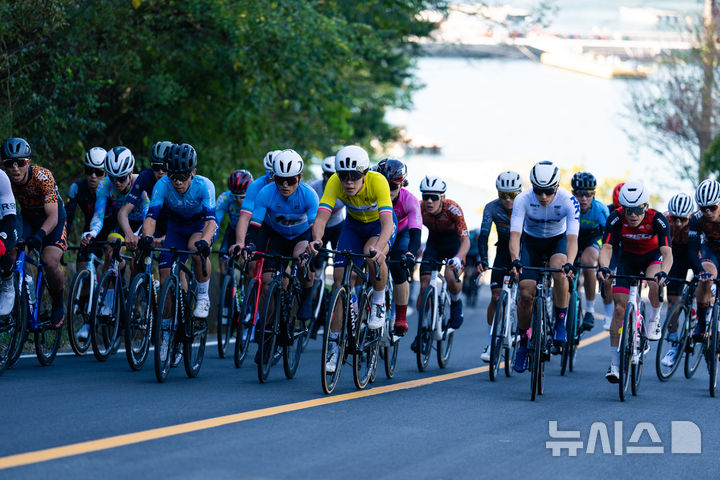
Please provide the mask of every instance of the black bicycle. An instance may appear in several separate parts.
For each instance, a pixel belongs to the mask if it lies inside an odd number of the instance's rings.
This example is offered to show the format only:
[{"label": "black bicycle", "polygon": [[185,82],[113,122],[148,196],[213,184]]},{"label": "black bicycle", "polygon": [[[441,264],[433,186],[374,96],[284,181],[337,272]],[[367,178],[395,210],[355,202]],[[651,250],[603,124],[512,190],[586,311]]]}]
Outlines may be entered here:
[{"label": "black bicycle", "polygon": [[[217,328],[218,354],[221,359],[226,356],[228,347],[231,339],[234,333],[238,332],[241,307],[243,300],[245,271],[247,262],[237,263],[240,257],[236,255],[223,252],[212,252],[227,255],[225,267],[225,274],[222,280],[220,294],[220,301],[217,316]],[[235,340],[242,341],[242,338]]]},{"label": "black bicycle", "polygon": [[[695,321],[693,307],[693,302],[698,282],[696,278],[689,281],[677,278],[668,278],[668,280],[684,284],[681,300],[675,303],[668,312],[662,328],[661,337],[658,341],[656,356],[656,372],[659,380],[664,382],[669,380],[679,367],[683,355],[686,351],[691,337]],[[685,364],[685,371],[688,378],[692,376],[699,363],[700,355],[697,356],[697,361],[692,365],[690,360],[691,356],[687,354]]]},{"label": "black bicycle", "polygon": [[125,340],[126,357],[131,369],[136,371],[141,370],[149,355],[149,349],[152,339],[152,330],[157,314],[159,280],[155,279],[152,268],[153,260],[152,251],[146,255],[138,254],[137,261],[143,260],[144,271],[135,275],[128,290],[127,301],[125,309],[126,313],[126,325],[124,330]]}]

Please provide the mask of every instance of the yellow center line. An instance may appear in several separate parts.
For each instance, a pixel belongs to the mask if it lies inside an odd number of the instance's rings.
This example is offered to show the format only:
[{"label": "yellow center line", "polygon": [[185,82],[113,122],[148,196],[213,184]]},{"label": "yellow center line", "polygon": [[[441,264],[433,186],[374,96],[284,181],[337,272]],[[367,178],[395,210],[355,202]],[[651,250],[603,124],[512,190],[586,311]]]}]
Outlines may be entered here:
[{"label": "yellow center line", "polygon": [[[415,388],[487,372],[489,367],[483,366],[445,374],[439,375],[343,394],[322,397],[314,399],[217,417],[104,438],[18,454],[0,457],[0,470],[99,451],[168,437],[280,414],[290,412],[403,390]],[[579,348],[584,347],[608,337],[608,332],[602,332],[581,341]]]}]

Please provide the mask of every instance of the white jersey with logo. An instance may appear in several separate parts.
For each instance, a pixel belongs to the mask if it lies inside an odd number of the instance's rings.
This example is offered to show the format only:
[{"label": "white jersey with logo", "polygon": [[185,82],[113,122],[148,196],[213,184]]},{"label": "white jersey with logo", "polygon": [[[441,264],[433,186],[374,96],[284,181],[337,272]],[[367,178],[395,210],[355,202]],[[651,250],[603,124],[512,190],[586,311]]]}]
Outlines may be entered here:
[{"label": "white jersey with logo", "polygon": [[552,202],[546,206],[541,205],[532,189],[525,190],[514,199],[510,228],[510,232],[523,232],[533,237],[540,238],[549,238],[566,233],[570,235],[577,235],[579,231],[580,206],[574,196],[566,190],[559,188]]}]

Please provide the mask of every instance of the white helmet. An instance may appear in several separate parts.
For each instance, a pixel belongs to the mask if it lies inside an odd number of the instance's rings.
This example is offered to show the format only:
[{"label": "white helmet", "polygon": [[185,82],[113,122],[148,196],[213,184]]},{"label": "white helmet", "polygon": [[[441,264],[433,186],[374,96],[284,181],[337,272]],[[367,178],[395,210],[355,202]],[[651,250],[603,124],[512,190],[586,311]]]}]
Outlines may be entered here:
[{"label": "white helmet", "polygon": [[336,172],[347,171],[355,171],[364,173],[369,169],[370,163],[368,154],[362,147],[351,145],[340,149],[335,156],[335,168]]},{"label": "white helmet", "polygon": [[274,151],[269,151],[265,156],[263,160],[264,169],[268,172],[272,172],[274,167],[273,164],[273,160],[275,155],[281,152],[281,150],[272,150]]},{"label": "white helmet", "polygon": [[107,153],[105,149],[101,147],[92,147],[86,154],[84,158],[84,165],[88,167],[101,169],[104,168],[105,157]]},{"label": "white helmet", "polygon": [[160,141],[155,143],[151,150],[151,164],[165,164],[166,156],[170,147],[174,144],[168,141]]},{"label": "white helmet", "polygon": [[680,193],[675,195],[669,200],[668,207],[669,214],[674,217],[680,217],[684,218],[690,216],[694,210],[693,200],[690,196],[684,193]]},{"label": "white helmet", "polygon": [[624,184],[619,193],[619,202],[622,207],[637,207],[649,203],[649,193],[642,182],[635,181],[631,181]]},{"label": "white helmet", "polygon": [[532,168],[530,174],[530,181],[534,187],[545,188],[553,188],[558,186],[560,181],[560,171],[551,161],[541,161]]},{"label": "white helmet", "polygon": [[720,203],[720,183],[711,179],[706,179],[699,184],[695,193],[695,202],[701,207],[716,205]]},{"label": "white helmet", "polygon": [[427,176],[423,178],[420,184],[420,189],[421,193],[432,193],[445,194],[447,186],[445,181],[444,181],[438,177],[432,176]]},{"label": "white helmet", "polygon": [[285,150],[279,151],[273,155],[273,171],[275,176],[282,177],[293,177],[301,174],[303,169],[304,163],[300,155],[295,151],[291,149],[287,149]]},{"label": "white helmet", "polygon": [[519,174],[513,171],[507,171],[502,173],[497,177],[496,182],[496,189],[500,192],[520,192],[522,189],[522,181]]},{"label": "white helmet", "polygon": [[128,174],[132,173],[135,163],[134,157],[129,149],[123,146],[117,146],[107,152],[105,159],[105,169],[108,175],[112,177],[122,177]]},{"label": "white helmet", "polygon": [[325,158],[324,158],[321,165],[323,173],[331,173],[329,174],[335,173],[335,156],[329,156]]}]

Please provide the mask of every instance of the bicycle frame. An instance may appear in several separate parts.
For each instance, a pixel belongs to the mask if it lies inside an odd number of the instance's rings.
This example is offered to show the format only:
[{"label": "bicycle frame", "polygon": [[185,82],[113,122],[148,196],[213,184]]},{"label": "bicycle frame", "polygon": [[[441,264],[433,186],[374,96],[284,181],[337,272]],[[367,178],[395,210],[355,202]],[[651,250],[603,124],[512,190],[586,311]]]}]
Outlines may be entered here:
[{"label": "bicycle frame", "polygon": [[[40,296],[40,289],[43,279],[44,272],[40,261],[39,260],[40,256],[39,252],[34,251],[37,260],[25,253],[24,249],[20,249],[16,261],[16,270],[19,276],[20,292],[27,292],[24,299],[28,308],[28,317],[30,321],[30,331],[35,332],[39,331],[39,321],[38,323],[39,307],[38,303]],[[25,264],[27,262],[36,267],[38,272],[34,287],[35,291],[34,294],[35,302],[30,302],[30,298],[28,289],[25,279]]]},{"label": "bicycle frame", "polygon": [[510,348],[512,341],[512,325],[511,321],[513,316],[516,315],[518,284],[515,282],[513,277],[509,275],[504,275],[503,282],[502,291],[506,293],[508,297],[508,304],[509,308],[505,309],[504,315],[505,317],[505,326],[503,334],[503,348]]}]

